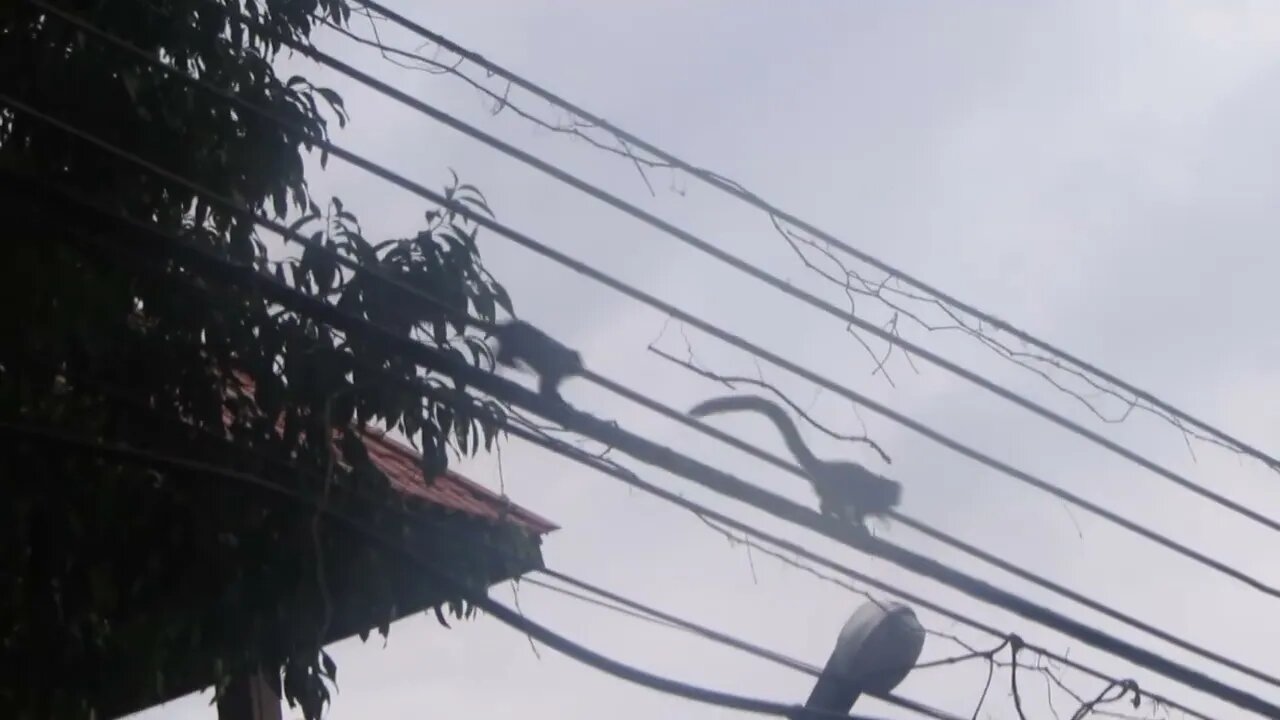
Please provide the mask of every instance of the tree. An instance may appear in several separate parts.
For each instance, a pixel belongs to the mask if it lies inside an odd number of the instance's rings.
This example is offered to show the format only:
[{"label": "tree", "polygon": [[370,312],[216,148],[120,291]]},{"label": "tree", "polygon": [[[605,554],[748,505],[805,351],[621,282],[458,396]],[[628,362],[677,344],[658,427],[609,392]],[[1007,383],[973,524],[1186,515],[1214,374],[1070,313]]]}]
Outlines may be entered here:
[{"label": "tree", "polygon": [[[511,301],[480,261],[475,227],[443,208],[429,208],[424,229],[414,237],[371,242],[339,199],[320,205],[309,196],[303,168],[308,134],[325,137],[331,120],[347,121],[340,96],[299,77],[280,79],[271,66],[282,36],[305,43],[319,23],[346,24],[351,13],[343,0],[64,0],[55,5],[161,59],[287,119],[283,125],[239,109],[20,0],[0,7],[0,92],[260,212],[271,212],[365,269],[350,273],[313,249],[294,259],[272,258],[251,219],[11,107],[0,110],[0,201],[7,224],[0,312],[0,421],[255,471],[396,535],[406,529],[381,476],[364,457],[361,432],[370,425],[399,430],[422,448],[429,474],[446,467],[450,452],[473,454],[495,442],[501,408],[423,399],[405,388],[413,380],[448,386],[448,379],[415,366],[377,343],[341,334],[242,285],[218,279],[175,248],[174,237],[376,325],[421,340],[476,365],[492,366],[475,325],[376,281],[369,269],[379,268],[490,323]],[[330,529],[318,534],[319,515],[247,488],[102,456],[9,439],[1,441],[0,651],[13,674],[0,681],[0,716],[16,718],[80,718],[102,713],[125,694],[161,696],[174,682],[175,658],[197,659],[201,676],[220,682],[247,668],[283,669],[282,694],[310,720],[320,717],[336,669],[320,647],[331,610],[322,574],[337,555],[363,563],[369,617],[392,617],[386,578],[397,571],[383,553]],[[484,209],[478,190],[455,183],[450,195]],[[241,11],[268,26],[270,33],[255,33],[240,20]],[[433,542],[448,542],[450,520],[433,524]],[[459,551],[456,571],[467,575],[469,554]],[[142,221],[157,229],[153,236],[122,218]]]}]

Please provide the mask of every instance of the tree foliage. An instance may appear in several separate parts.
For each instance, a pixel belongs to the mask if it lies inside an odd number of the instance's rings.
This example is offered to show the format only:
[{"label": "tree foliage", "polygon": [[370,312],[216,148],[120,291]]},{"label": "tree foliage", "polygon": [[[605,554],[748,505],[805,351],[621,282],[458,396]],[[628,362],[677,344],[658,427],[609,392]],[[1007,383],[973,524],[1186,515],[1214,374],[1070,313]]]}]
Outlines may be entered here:
[{"label": "tree foliage", "polygon": [[[0,8],[0,91],[259,212],[289,219],[299,231],[365,268],[352,274],[315,250],[275,259],[249,218],[11,108],[0,109],[0,197],[7,225],[0,316],[0,420],[256,471],[330,503],[395,535],[414,532],[442,546],[459,540],[457,517],[411,526],[389,503],[386,479],[368,462],[358,428],[397,428],[422,448],[429,474],[448,465],[448,452],[473,453],[494,443],[499,407],[428,402],[405,389],[410,380],[450,384],[368,340],[348,338],[251,290],[216,279],[173,249],[170,235],[394,332],[419,339],[481,366],[491,363],[473,325],[373,279],[374,267],[488,322],[511,301],[480,261],[475,227],[443,208],[426,208],[424,229],[413,237],[371,241],[341,201],[314,202],[303,175],[308,132],[325,137],[333,119],[345,124],[346,110],[335,92],[273,71],[280,36],[306,42],[322,18],[344,25],[351,14],[343,0],[67,0],[55,4],[181,70],[225,88],[289,121],[283,125],[240,110],[17,0]],[[395,615],[397,566],[384,554],[328,528],[320,534],[316,514],[234,484],[6,438],[0,441],[0,647],[10,674],[0,681],[0,716],[18,718],[85,718],[168,694],[195,679],[217,682],[250,668],[282,669],[282,692],[309,720],[320,716],[336,669],[319,648],[325,626],[338,621],[323,578],[326,568],[361,567],[361,595],[353,603],[364,633]],[[490,568],[456,551],[457,570],[483,583]],[[484,208],[479,190],[455,183],[449,194]],[[241,11],[267,25],[270,35],[253,33],[235,18]],[[120,217],[146,221],[161,233],[149,238]]]}]

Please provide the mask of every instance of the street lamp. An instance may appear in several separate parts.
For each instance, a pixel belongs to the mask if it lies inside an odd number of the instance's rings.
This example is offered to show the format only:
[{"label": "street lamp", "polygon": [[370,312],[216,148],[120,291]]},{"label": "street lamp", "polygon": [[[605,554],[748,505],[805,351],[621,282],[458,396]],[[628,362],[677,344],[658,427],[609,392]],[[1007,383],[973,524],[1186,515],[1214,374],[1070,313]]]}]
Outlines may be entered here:
[{"label": "street lamp", "polygon": [[901,603],[871,600],[856,610],[842,628],[831,654],[805,705],[806,709],[820,710],[844,714],[849,712],[861,694],[886,695],[902,681],[917,662],[923,648],[925,634],[913,611]]}]

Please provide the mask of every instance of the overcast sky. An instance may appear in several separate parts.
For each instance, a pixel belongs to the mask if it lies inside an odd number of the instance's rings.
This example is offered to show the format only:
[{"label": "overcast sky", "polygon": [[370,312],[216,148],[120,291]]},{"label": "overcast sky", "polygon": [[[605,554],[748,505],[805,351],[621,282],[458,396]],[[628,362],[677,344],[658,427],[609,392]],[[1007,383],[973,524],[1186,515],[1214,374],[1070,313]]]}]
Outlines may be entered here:
[{"label": "overcast sky", "polygon": [[[1280,165],[1280,9],[1270,3],[860,3],[828,1],[442,2],[393,2],[411,17],[700,166],[715,170],[855,245],[1053,342],[1274,454],[1280,417],[1280,334],[1276,330]],[[839,322],[398,104],[294,58],[287,65],[343,93],[353,119],[338,141],[433,188],[448,182],[448,167],[484,190],[499,219],[961,440],[1277,585],[1274,535],[925,362],[890,361],[891,386]],[[867,430],[895,460],[888,467],[866,450],[803,431],[820,454],[854,458],[904,484],[903,512],[1184,638],[1266,671],[1280,667],[1278,602],[959,455],[767,365],[764,374],[833,427]],[[503,453],[506,492],[562,526],[543,546],[549,566],[819,665],[860,597],[729,543],[696,518],[513,439]],[[485,616],[444,629],[428,616],[394,624],[388,643],[348,641],[333,648],[341,683],[328,716],[335,720],[442,716],[546,718],[719,718],[732,713],[635,688],[540,647]],[[427,101],[588,179],[807,290],[841,301],[796,259],[762,214],[677,173],[651,172],[652,197],[634,165],[487,107],[457,79],[404,70],[328,35],[321,45]],[[592,368],[683,410],[722,390],[645,352],[665,318],[490,234],[480,235],[483,258],[512,293],[519,313],[581,351]],[[593,648],[647,670],[724,690],[790,702],[804,700],[811,678],[524,585],[519,596],[525,614]],[[902,325],[903,334],[1269,516],[1280,516],[1280,479],[1251,462],[1183,437],[1173,427],[1139,413],[1124,424],[1104,424],[1043,380],[999,360],[971,339]],[[1247,715],[1045,629],[751,511],[620,455],[644,477],[787,536],[864,571],[1226,719]],[[568,400],[808,505],[814,502],[803,483],[577,380],[564,388]],[[1184,654],[890,524],[876,533],[1279,702],[1280,691]],[[374,236],[414,232],[426,204],[336,161],[311,178],[318,197],[339,194]],[[982,689],[986,666],[969,663],[915,673],[899,689],[907,696],[968,717]],[[755,374],[752,358],[690,331],[699,358],[725,373]],[[757,417],[724,417],[716,425],[783,454],[775,432]],[[213,718],[207,695],[182,699],[136,718]],[[1015,718],[1007,675],[997,675],[983,717]],[[1023,696],[1029,717],[1047,716],[1045,683],[1028,677]],[[459,469],[497,490],[497,463],[485,457]],[[923,624],[989,646],[991,641],[922,610]],[[858,710],[898,719],[912,715],[865,699]],[[957,648],[930,636],[925,658],[955,654]],[[1068,672],[1073,689],[1092,697],[1101,684]],[[531,97],[511,96],[551,120],[559,117]],[[661,345],[683,350],[674,323]],[[879,321],[887,316],[867,301],[858,310]],[[395,43],[418,44],[384,28]],[[1075,708],[1055,692],[1059,710]]]}]

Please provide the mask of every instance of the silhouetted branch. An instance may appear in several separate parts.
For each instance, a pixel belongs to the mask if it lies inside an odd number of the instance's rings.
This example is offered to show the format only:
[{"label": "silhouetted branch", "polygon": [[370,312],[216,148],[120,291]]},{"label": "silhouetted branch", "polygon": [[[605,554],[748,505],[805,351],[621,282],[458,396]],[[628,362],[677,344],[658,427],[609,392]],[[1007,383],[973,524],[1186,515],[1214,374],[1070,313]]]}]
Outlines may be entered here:
[{"label": "silhouetted branch", "polygon": [[1010,636],[1010,646],[1012,658],[1010,663],[1011,679],[1011,688],[1014,701],[1015,709],[1020,720],[1027,720],[1022,705],[1022,701],[1017,679],[1017,673],[1019,665],[1017,661],[1017,656],[1022,644],[1021,639],[1016,636]]},{"label": "silhouetted branch", "polygon": [[[1097,706],[1118,702],[1131,692],[1133,696],[1131,702],[1134,708],[1138,708],[1141,702],[1141,695],[1136,683],[1130,680],[1114,680],[1108,685],[1092,700],[1082,704],[1078,710],[1072,715],[1072,720],[1082,720],[1091,714],[1095,714]],[[1113,697],[1107,697],[1113,690],[1117,694]]]},{"label": "silhouetted branch", "polygon": [[976,705],[972,716],[973,720],[977,720],[982,708],[985,704],[987,697],[989,693],[994,674],[995,667],[994,663],[987,663],[987,675],[982,692]]}]

